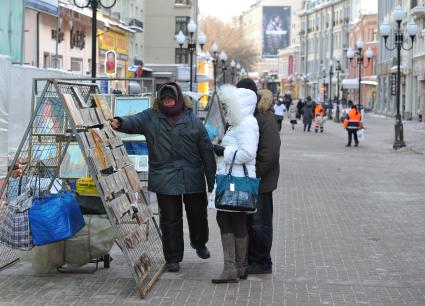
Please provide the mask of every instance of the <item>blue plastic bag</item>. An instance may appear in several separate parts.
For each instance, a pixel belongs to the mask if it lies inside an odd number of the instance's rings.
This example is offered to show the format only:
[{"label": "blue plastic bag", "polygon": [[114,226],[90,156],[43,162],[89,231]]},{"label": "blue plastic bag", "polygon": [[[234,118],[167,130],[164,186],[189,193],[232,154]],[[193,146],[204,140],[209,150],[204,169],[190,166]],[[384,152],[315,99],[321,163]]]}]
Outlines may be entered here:
[{"label": "blue plastic bag", "polygon": [[50,195],[34,199],[31,207],[29,211],[29,219],[32,235],[34,245],[39,246],[49,244],[54,242],[61,241],[68,239],[82,229],[85,225],[84,219],[74,195],[71,191],[68,191]]}]

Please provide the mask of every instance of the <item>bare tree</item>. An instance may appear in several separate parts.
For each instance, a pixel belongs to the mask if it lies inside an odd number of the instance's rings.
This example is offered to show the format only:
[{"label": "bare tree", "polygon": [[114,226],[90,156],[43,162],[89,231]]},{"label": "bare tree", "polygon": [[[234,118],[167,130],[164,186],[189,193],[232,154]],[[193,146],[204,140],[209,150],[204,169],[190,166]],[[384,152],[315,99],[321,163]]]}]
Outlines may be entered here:
[{"label": "bare tree", "polygon": [[208,41],[205,46],[205,50],[211,50],[211,46],[215,42],[225,51],[230,62],[233,58],[242,65],[247,71],[253,69],[254,65],[258,62],[259,58],[258,48],[259,42],[253,42],[247,46],[242,44],[241,35],[242,32],[240,26],[237,22],[230,23],[226,23],[215,17],[211,16],[207,16],[200,20],[200,25],[202,30],[208,38]]}]

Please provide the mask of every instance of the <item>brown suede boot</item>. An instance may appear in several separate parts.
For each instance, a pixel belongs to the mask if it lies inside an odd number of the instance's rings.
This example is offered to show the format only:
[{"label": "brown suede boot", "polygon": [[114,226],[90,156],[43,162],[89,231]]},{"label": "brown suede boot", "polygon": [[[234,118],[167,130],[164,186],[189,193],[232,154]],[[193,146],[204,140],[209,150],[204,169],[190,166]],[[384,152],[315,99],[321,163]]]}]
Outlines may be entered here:
[{"label": "brown suede boot", "polygon": [[223,253],[224,265],[223,270],[219,277],[212,279],[212,283],[218,284],[223,283],[239,283],[238,272],[236,265],[235,252],[235,236],[231,233],[221,234],[222,245],[223,247]]}]

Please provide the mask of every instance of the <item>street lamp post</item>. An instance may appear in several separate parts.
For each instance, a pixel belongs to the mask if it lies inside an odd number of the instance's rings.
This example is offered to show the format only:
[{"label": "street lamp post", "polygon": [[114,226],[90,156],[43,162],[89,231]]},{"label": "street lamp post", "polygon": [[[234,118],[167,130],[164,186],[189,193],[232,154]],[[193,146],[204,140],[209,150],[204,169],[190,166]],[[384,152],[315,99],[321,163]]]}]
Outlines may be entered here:
[{"label": "street lamp post", "polygon": [[220,56],[219,55],[220,59],[222,65],[221,66],[223,77],[223,84],[227,83],[226,82],[225,78],[226,74],[227,67],[226,66],[227,56],[225,52],[223,51],[221,51]]},{"label": "street lamp post", "polygon": [[337,84],[336,89],[336,98],[337,96],[336,106],[337,106],[335,114],[335,122],[340,122],[340,99],[339,74],[341,70],[341,58],[342,60],[341,54],[338,53],[335,57],[336,63],[335,72],[336,70],[336,80]]},{"label": "street lamp post", "polygon": [[394,46],[390,48],[387,44],[388,37],[391,33],[392,29],[391,25],[385,21],[381,24],[380,29],[380,33],[384,40],[385,44],[385,48],[390,51],[397,50],[397,79],[396,96],[397,110],[395,126],[395,138],[393,146],[396,150],[406,146],[404,141],[403,128],[403,124],[401,119],[400,108],[401,84],[401,50],[402,48],[407,51],[412,50],[417,31],[417,26],[412,19],[407,26],[407,33],[411,40],[411,47],[404,47],[405,35],[401,28],[401,23],[404,17],[405,13],[401,8],[400,5],[397,5],[393,12],[393,16],[396,23],[396,27],[394,30]]},{"label": "street lamp post", "polygon": [[237,62],[236,67],[237,79],[239,80],[241,77],[241,66],[239,62]]},{"label": "street lamp post", "polygon": [[307,84],[309,79],[309,75],[310,74],[306,73],[302,75],[301,78],[304,84],[304,99],[306,99],[308,95]]},{"label": "street lamp post", "polygon": [[230,65],[231,67],[231,84],[234,84],[235,74],[236,67],[236,63],[235,60],[232,60]]},{"label": "street lamp post", "polygon": [[[194,90],[193,89],[193,55],[196,49],[196,42],[194,38],[194,34],[197,30],[197,26],[195,22],[192,20],[187,24],[187,29],[189,34],[188,45],[190,60],[190,81],[189,85],[190,87],[190,91]],[[176,37],[176,38],[181,50],[183,45],[186,40],[186,36],[184,35],[182,31],[180,31]],[[207,39],[204,33],[200,32],[198,36],[198,41],[202,51],[204,44],[205,44]]]},{"label": "street lamp post", "polygon": [[326,77],[327,77],[325,65],[322,65],[322,69],[323,85],[323,103],[325,103],[326,99]]},{"label": "street lamp post", "polygon": [[[217,87],[217,72],[218,56],[219,48],[218,44],[214,42],[212,46],[212,50],[213,54],[212,55],[213,65],[213,69],[214,87],[214,91],[216,91]],[[209,53],[207,51],[207,53],[209,57]]]},{"label": "street lamp post", "polygon": [[333,104],[332,100],[332,87],[333,69],[333,61],[331,60],[329,60],[329,74],[328,97],[329,103],[328,118],[331,119],[332,119],[332,108]]},{"label": "street lamp post", "polygon": [[[347,50],[347,56],[350,61],[350,64],[352,64],[352,61],[356,54],[357,56],[357,60],[356,64],[354,66],[352,65],[353,68],[357,66],[355,66],[357,63],[358,69],[358,109],[361,113],[362,102],[361,104],[361,87],[362,71],[362,67],[364,68],[368,68],[370,64],[370,62],[373,56],[373,52],[371,48],[368,48],[365,54],[363,54],[364,49],[364,43],[361,39],[356,42],[357,51],[352,49],[351,48]],[[367,65],[365,65],[364,60],[364,55],[366,56],[367,60]]]},{"label": "street lamp post", "polygon": [[[90,6],[92,9],[92,48],[91,77],[96,79],[96,55],[97,49],[96,51],[97,29],[97,10],[99,6],[107,9],[112,8],[115,4],[117,0],[74,0],[75,5],[80,8],[85,8]],[[96,80],[91,80],[94,82]]]}]

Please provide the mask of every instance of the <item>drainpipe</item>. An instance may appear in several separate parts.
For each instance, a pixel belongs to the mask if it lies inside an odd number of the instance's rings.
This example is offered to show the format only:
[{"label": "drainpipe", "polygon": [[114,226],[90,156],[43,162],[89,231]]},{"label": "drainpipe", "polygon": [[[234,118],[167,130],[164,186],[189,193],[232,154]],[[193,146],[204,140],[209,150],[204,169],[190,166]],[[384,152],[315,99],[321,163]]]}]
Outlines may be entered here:
[{"label": "drainpipe", "polygon": [[40,54],[39,56],[40,44],[39,40],[40,38],[40,29],[39,25],[40,19],[40,12],[37,12],[37,16],[36,21],[37,19],[36,32],[36,63],[38,68],[40,68]]}]

